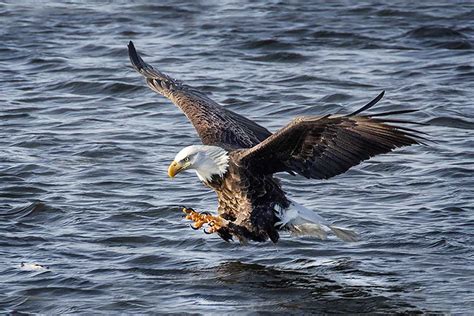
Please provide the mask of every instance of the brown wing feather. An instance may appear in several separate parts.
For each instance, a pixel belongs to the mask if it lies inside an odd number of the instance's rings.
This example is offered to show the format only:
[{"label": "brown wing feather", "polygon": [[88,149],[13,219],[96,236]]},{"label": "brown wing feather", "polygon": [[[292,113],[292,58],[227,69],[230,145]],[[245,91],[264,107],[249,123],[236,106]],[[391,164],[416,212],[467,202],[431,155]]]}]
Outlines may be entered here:
[{"label": "brown wing feather", "polygon": [[174,79],[167,75],[155,69],[150,65],[144,62],[137,52],[131,41],[128,46],[129,55],[132,65],[138,72],[144,76],[149,87],[154,91],[168,98],[181,109],[194,126],[204,145],[214,145],[229,149],[242,148],[248,148],[256,145],[271,135],[267,129],[248,119],[238,114],[224,108],[199,91]]},{"label": "brown wing feather", "polygon": [[[345,172],[353,166],[376,155],[389,152],[396,148],[421,143],[423,133],[401,126],[390,125],[386,122],[399,122],[395,120],[380,118],[386,115],[390,115],[395,112],[377,113],[374,118],[367,116],[342,116],[304,117],[298,118],[259,144],[241,152],[241,159],[257,173],[269,174],[284,171],[292,171],[309,178],[327,179]],[[413,122],[401,121],[401,122],[417,124]],[[372,101],[371,106],[377,103]],[[380,95],[375,100],[380,100]],[[361,112],[356,110],[356,114]]]}]

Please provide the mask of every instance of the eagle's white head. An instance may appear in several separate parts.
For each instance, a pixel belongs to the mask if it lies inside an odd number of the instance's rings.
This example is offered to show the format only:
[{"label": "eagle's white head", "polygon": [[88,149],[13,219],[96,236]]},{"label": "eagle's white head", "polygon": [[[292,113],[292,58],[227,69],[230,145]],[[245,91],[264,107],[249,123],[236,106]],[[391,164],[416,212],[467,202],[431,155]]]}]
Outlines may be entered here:
[{"label": "eagle's white head", "polygon": [[228,152],[220,147],[215,146],[197,145],[193,145],[184,148],[176,155],[174,160],[170,165],[168,169],[168,175],[172,177],[184,170],[194,169],[200,180],[204,182],[209,182],[213,176],[222,176],[226,173],[228,166],[228,161],[229,159]]}]

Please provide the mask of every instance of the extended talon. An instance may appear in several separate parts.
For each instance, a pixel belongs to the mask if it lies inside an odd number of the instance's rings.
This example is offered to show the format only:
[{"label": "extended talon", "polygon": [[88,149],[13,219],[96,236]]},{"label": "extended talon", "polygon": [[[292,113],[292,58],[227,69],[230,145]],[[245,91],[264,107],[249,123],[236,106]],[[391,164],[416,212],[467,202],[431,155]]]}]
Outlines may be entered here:
[{"label": "extended talon", "polygon": [[200,212],[202,213],[197,212],[191,208],[182,207],[185,214],[185,218],[193,221],[195,223],[190,225],[192,229],[197,230],[201,228],[205,224],[209,224],[209,229],[204,229],[205,234],[211,234],[218,231],[222,227],[223,223],[222,218],[215,216],[208,212]]},{"label": "extended talon", "polygon": [[196,212],[195,210],[191,208],[183,207],[182,210],[184,213],[188,215],[194,213],[192,212]]}]

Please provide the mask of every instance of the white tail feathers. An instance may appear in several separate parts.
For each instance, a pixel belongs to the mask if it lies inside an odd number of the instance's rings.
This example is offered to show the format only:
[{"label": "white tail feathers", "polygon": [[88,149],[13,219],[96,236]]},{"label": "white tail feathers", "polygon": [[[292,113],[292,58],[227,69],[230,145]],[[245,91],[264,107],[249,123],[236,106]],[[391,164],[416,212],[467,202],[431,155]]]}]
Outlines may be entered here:
[{"label": "white tail feathers", "polygon": [[291,234],[298,236],[313,236],[323,240],[327,238],[327,232],[323,229],[324,228],[320,225],[309,223],[304,223],[302,224],[289,226]]},{"label": "white tail feathers", "polygon": [[323,240],[327,238],[327,232],[331,231],[336,236],[343,241],[350,242],[357,241],[359,236],[352,230],[332,225],[318,214],[293,201],[289,201],[291,202],[289,209],[277,209],[277,215],[281,220],[275,224],[278,226],[288,228],[292,234],[300,236],[313,236]]},{"label": "white tail feathers", "polygon": [[340,239],[347,242],[354,242],[358,240],[359,239],[357,233],[352,230],[335,226],[329,226],[329,227],[334,234]]}]

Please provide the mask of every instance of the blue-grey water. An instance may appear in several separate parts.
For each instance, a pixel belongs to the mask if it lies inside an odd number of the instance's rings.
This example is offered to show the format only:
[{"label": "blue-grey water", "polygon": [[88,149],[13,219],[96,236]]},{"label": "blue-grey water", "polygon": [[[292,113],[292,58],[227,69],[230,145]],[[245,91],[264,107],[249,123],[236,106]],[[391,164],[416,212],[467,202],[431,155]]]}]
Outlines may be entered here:
[{"label": "blue-grey water", "polygon": [[[474,309],[474,3],[470,1],[246,1],[215,1],[106,2],[42,1],[0,3],[0,312],[5,313],[206,313],[263,312],[282,313],[472,313]],[[373,159],[326,182],[281,175],[288,195],[335,223],[356,229],[363,238],[357,243],[344,243],[334,239],[324,241],[283,235],[279,243],[248,244],[226,243],[218,237],[191,230],[181,216],[178,204],[211,211],[216,209],[216,196],[201,185],[193,173],[182,174],[172,181],[166,175],[167,166],[181,147],[200,142],[190,123],[170,101],[153,93],[129,64],[126,46],[131,39],[147,61],[175,77],[200,88],[217,101],[275,131],[294,116],[353,111],[385,89],[387,94],[375,110],[421,109],[408,117],[431,125],[420,128],[434,141],[427,146],[415,146]],[[45,266],[34,270],[33,264]]]}]

